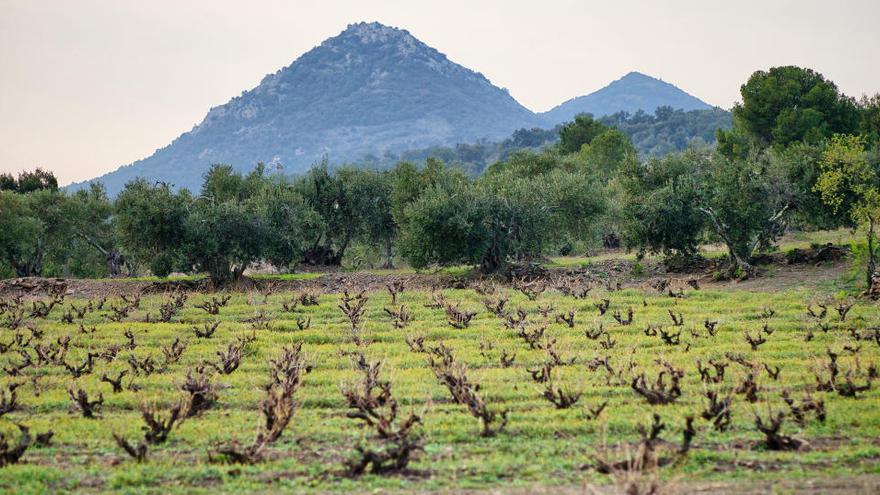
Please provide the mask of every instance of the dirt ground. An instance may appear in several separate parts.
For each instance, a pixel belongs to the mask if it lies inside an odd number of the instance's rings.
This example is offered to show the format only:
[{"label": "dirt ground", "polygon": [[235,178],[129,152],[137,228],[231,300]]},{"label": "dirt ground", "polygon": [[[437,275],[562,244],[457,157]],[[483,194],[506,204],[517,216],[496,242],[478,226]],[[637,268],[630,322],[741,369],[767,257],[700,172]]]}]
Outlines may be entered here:
[{"label": "dirt ground", "polygon": [[[689,482],[685,478],[658,484],[659,490],[655,492],[641,491],[631,493],[654,493],[665,495],[703,494],[724,495],[757,495],[780,494],[817,495],[875,495],[880,493],[880,475],[862,475],[858,476],[835,478],[808,478],[782,481],[750,481],[746,480],[710,482]],[[623,495],[627,493],[623,483],[619,486],[598,486],[587,483],[582,486],[552,487],[537,487],[463,491],[456,491],[457,494],[478,495],[545,495],[551,494],[568,495]],[[645,480],[641,486],[646,487],[651,481]]]},{"label": "dirt ground", "polygon": [[[667,273],[660,262],[644,260],[642,275],[633,276],[633,260],[614,259],[590,264],[587,268],[565,269],[559,268],[545,271],[542,275],[549,283],[560,277],[580,280],[599,287],[608,282],[619,283],[622,288],[637,288],[648,290],[659,280],[667,279],[671,288],[676,289],[695,282],[706,288],[758,291],[780,291],[798,288],[803,289],[826,287],[846,273],[849,268],[849,262],[841,259],[817,262],[789,263],[782,259],[774,259],[760,267],[758,276],[745,280],[713,281],[712,267],[689,273]],[[348,273],[335,271],[329,271],[319,277],[305,280],[247,279],[230,290],[281,291],[295,291],[308,288],[327,293],[339,292],[345,288],[357,290],[384,290],[390,279],[401,279],[411,290],[424,290],[450,288],[462,288],[482,283],[505,283],[501,278],[486,278],[476,275],[461,277],[431,273],[396,275],[380,275],[363,272]],[[207,280],[158,281],[100,279],[17,278],[0,281],[0,298],[18,295],[41,297],[56,289],[72,297],[109,297],[137,293],[161,293],[176,289],[203,292],[214,291]]]}]

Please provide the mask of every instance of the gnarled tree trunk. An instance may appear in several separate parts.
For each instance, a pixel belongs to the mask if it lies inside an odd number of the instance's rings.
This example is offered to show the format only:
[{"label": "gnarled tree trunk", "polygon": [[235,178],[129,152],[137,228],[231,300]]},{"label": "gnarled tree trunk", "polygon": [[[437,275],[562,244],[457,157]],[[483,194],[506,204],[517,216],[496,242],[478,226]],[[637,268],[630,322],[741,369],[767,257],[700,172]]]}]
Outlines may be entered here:
[{"label": "gnarled tree trunk", "polygon": [[386,246],[385,261],[382,267],[384,269],[394,269],[393,258],[393,239],[389,236],[386,240]]}]

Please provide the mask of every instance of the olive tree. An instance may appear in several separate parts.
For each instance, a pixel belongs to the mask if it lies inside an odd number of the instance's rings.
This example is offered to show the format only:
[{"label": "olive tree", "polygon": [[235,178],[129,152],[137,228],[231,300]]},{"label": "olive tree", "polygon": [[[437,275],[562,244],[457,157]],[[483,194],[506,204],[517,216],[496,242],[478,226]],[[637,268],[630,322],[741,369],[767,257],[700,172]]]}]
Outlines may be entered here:
[{"label": "olive tree", "polygon": [[220,285],[241,279],[244,272],[251,264],[260,259],[267,234],[266,223],[254,201],[220,200],[204,196],[193,202],[185,221],[185,237],[180,251],[187,264],[196,272],[206,272],[214,283]]},{"label": "olive tree", "polygon": [[47,227],[37,216],[31,208],[28,196],[9,191],[0,191],[0,230],[3,234],[0,238],[0,259],[11,268],[16,276],[36,276],[41,274],[43,263],[43,237],[46,231]]},{"label": "olive tree", "polygon": [[115,205],[115,218],[120,246],[138,262],[146,264],[154,275],[165,276],[181,264],[182,256],[180,248],[186,238],[186,225],[192,198],[188,191],[174,192],[166,183],[151,183],[144,179],[137,179],[128,183],[116,198]]},{"label": "olive tree", "polygon": [[755,273],[751,262],[752,256],[758,248],[769,248],[784,232],[787,220],[786,215],[793,203],[792,191],[784,172],[762,153],[752,155],[746,158],[727,157],[715,152],[698,178],[700,189],[696,206],[707,218],[710,231],[727,246],[729,260],[728,275],[734,277],[748,277]]},{"label": "olive tree", "polygon": [[623,211],[623,241],[628,247],[655,253],[663,253],[668,259],[689,258],[697,253],[705,232],[707,217],[698,207],[699,191],[695,178],[707,165],[712,156],[708,149],[692,148],[682,153],[670,154],[660,158],[652,158],[643,163],[632,162],[619,170],[619,179],[624,190]]},{"label": "olive tree", "polygon": [[416,269],[431,265],[469,264],[479,266],[483,272],[490,273],[502,268],[510,261],[540,254],[549,246],[570,236],[585,232],[602,210],[603,204],[594,184],[586,175],[558,170],[531,178],[522,178],[507,174],[497,174],[475,183],[455,183],[445,187],[432,186],[406,209],[406,222],[401,229],[401,245],[404,256]]},{"label": "olive tree", "polygon": [[282,180],[267,185],[253,199],[259,215],[265,223],[265,234],[263,250],[263,259],[280,269],[290,269],[300,262],[310,243],[324,227],[320,217],[290,183]]}]

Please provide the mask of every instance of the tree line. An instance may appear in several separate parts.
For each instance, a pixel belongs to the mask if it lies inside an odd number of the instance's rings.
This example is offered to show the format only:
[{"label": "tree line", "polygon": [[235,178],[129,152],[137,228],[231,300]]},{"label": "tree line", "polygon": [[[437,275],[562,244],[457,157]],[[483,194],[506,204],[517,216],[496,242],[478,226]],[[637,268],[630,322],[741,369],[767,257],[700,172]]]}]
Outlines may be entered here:
[{"label": "tree line", "polygon": [[[634,113],[620,112],[597,119],[604,125],[616,128],[628,136],[640,156],[662,155],[686,149],[688,145],[697,140],[714,144],[716,130],[731,128],[731,113],[719,108],[686,111],[666,106],[656,108],[653,115],[641,110]],[[430,158],[439,158],[447,164],[463,169],[468,175],[475,176],[482,174],[490,165],[499,161],[506,161],[513,152],[524,150],[538,151],[557,142],[563,125],[559,124],[551,129],[534,128],[517,130],[508,138],[502,141],[480,140],[474,143],[451,146],[437,146],[407,151],[397,154],[388,152],[381,156],[369,155],[358,160],[358,164],[376,168],[389,168],[401,161],[421,163]]]},{"label": "tree line", "polygon": [[740,277],[752,274],[755,254],[770,249],[787,228],[815,229],[863,226],[867,236],[863,252],[869,277],[876,267],[875,225],[880,216],[880,95],[858,100],[843,95],[833,83],[811,69],[778,67],[754,73],[741,88],[742,101],[733,108],[733,128],[717,130],[717,145],[693,144],[683,151],[641,158],[630,137],[618,128],[583,114],[558,129],[559,140],[542,148],[509,152],[476,177],[433,156],[418,165],[405,160],[384,171],[350,166],[331,169],[323,162],[300,177],[285,177],[260,166],[245,174],[225,165],[215,165],[206,175],[200,191],[176,190],[171,184],[135,179],[112,201],[98,184],[70,195],[58,190],[56,179],[44,171],[0,177],[0,257],[4,276],[64,275],[79,276],[127,275],[147,271],[161,277],[173,272],[206,273],[219,284],[240,278],[247,268],[266,263],[286,272],[302,265],[339,265],[368,253],[390,268],[398,256],[415,268],[459,264],[473,265],[488,273],[550,253],[566,253],[620,240],[628,249],[661,254],[669,261],[689,262],[705,243],[724,243],[728,252],[727,276]]}]

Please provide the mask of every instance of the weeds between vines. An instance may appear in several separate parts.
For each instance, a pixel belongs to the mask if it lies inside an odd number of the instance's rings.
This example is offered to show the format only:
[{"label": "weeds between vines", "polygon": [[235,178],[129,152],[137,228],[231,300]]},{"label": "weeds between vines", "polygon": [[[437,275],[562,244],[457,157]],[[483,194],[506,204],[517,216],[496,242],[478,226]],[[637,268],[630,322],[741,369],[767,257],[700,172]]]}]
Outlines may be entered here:
[{"label": "weeds between vines", "polygon": [[[487,290],[485,295],[475,296],[456,291],[449,291],[441,308],[425,316],[425,311],[408,312],[400,301],[419,308],[424,301],[415,302],[415,297],[398,298],[398,305],[388,306],[386,311],[392,322],[397,319],[410,322],[417,333],[389,332],[390,323],[387,318],[382,329],[382,319],[367,321],[384,308],[366,303],[360,324],[375,331],[382,343],[394,339],[393,345],[379,349],[383,353],[383,374],[387,373],[386,367],[402,358],[405,363],[401,368],[407,390],[412,390],[412,375],[408,374],[423,361],[404,349],[419,353],[431,353],[433,343],[443,335],[454,335],[457,350],[462,345],[459,357],[473,359],[479,346],[480,355],[475,364],[467,360],[471,368],[464,367],[464,360],[449,359],[454,368],[461,365],[464,371],[449,373],[449,380],[464,383],[458,387],[460,401],[444,381],[444,373],[434,373],[440,383],[458,405],[453,407],[478,419],[468,427],[466,422],[463,428],[476,430],[478,422],[487,430],[483,414],[496,413],[488,429],[493,433],[503,429],[503,415],[497,411],[509,404],[511,389],[514,396],[522,395],[523,390],[535,390],[524,399],[529,410],[544,409],[543,414],[564,416],[550,410],[567,408],[575,410],[565,414],[568,419],[590,419],[602,414],[606,402],[595,407],[585,403],[588,395],[581,395],[577,382],[568,380],[561,367],[574,362],[584,363],[585,367],[567,368],[573,373],[591,372],[591,382],[599,387],[601,382],[611,389],[608,395],[638,408],[649,400],[630,400],[643,394],[634,389],[630,399],[620,395],[622,385],[631,388],[632,379],[647,392],[658,392],[674,403],[673,410],[694,406],[696,415],[707,430],[727,431],[725,438],[742,433],[730,424],[741,425],[742,414],[753,408],[745,402],[776,399],[781,401],[787,424],[795,432],[793,424],[806,429],[804,435],[822,435],[825,429],[811,423],[822,422],[832,410],[847,409],[844,404],[851,399],[863,399],[859,407],[867,409],[876,394],[871,389],[878,372],[874,362],[877,349],[873,344],[880,336],[880,332],[873,328],[870,313],[854,318],[850,310],[846,323],[808,320],[809,328],[815,329],[817,324],[824,324],[829,331],[825,334],[816,333],[819,343],[807,347],[800,342],[807,325],[792,324],[790,303],[779,305],[778,312],[754,307],[704,320],[705,307],[693,313],[688,310],[693,304],[703,304],[702,296],[694,296],[694,301],[651,300],[640,313],[639,330],[620,328],[629,317],[625,309],[640,298],[628,292],[610,299],[606,309],[607,321],[618,320],[616,330],[605,331],[599,318],[595,323],[577,321],[585,330],[567,331],[574,319],[574,310],[581,311],[592,307],[591,302],[583,301],[572,307],[557,293],[547,294],[533,303],[523,302],[522,307],[512,308],[500,289]],[[170,439],[172,445],[168,447],[155,447],[145,439],[146,434],[130,435],[127,441],[136,460],[141,451],[141,461],[166,454],[174,456],[181,451],[191,452],[190,437],[192,429],[212,428],[229,411],[238,411],[237,394],[230,394],[228,404],[217,407],[227,392],[217,393],[223,388],[253,383],[252,372],[259,366],[246,366],[249,354],[258,355],[280,341],[289,341],[293,334],[262,333],[260,345],[254,346],[253,353],[244,350],[245,340],[234,341],[233,346],[242,349],[240,358],[230,360],[229,372],[245,373],[238,377],[224,378],[226,356],[230,355],[225,339],[220,347],[222,358],[210,357],[216,348],[208,342],[188,338],[192,345],[187,349],[187,334],[192,335],[211,318],[206,312],[192,310],[173,318],[171,325],[145,326],[142,321],[145,310],[158,308],[164,296],[144,298],[144,309],[133,309],[129,317],[132,328],[100,322],[113,312],[110,308],[93,314],[88,305],[56,306],[42,321],[36,322],[29,316],[30,301],[26,301],[23,319],[14,331],[0,330],[0,367],[17,371],[19,378],[4,384],[0,396],[0,413],[5,419],[42,410],[49,399],[36,399],[43,390],[54,392],[60,377],[64,387],[73,382],[74,377],[80,376],[80,388],[100,379],[101,386],[85,396],[88,403],[95,403],[95,417],[102,415],[116,423],[119,419],[119,401],[126,403],[139,394],[126,394],[107,401],[105,408],[100,408],[99,390],[118,393],[138,389],[129,379],[154,374],[140,384],[150,392],[139,399],[152,398],[158,384],[173,383],[171,390],[180,394],[180,409],[172,425],[168,423],[171,406],[164,406],[160,412],[153,409],[157,435]],[[360,445],[345,449],[349,461],[344,465],[350,474],[366,473],[389,474],[409,470],[416,461],[398,462],[394,446],[383,440],[376,425],[356,417],[355,421],[342,421],[352,426],[358,423],[365,425],[367,434]],[[303,455],[290,453],[292,442],[277,447],[278,451],[271,453],[276,422],[267,420],[258,429],[253,443],[229,444],[236,448],[228,455],[215,449],[211,453],[214,458],[238,462],[255,462],[272,459],[271,470],[275,462],[294,462],[313,463],[316,456],[309,446],[312,427],[302,429],[305,442]],[[279,328],[291,327],[295,320],[314,321],[313,330],[301,335],[307,342],[318,341],[327,354],[327,348],[341,342],[336,334],[340,314],[303,308],[298,299],[292,299],[295,312]],[[261,321],[270,322],[277,315],[283,298],[270,303],[263,297],[253,302],[258,308],[233,305],[223,319],[223,329],[247,328],[249,312],[255,311]],[[466,308],[475,301],[483,301],[489,312],[496,315],[497,319],[473,318],[462,331],[450,332],[445,326],[445,311],[453,299],[460,302],[454,308]],[[687,343],[694,344],[696,368],[692,381],[683,379],[677,384],[667,364],[660,362],[661,368],[643,369],[644,363],[656,351],[666,354],[680,367],[688,358],[682,354]],[[389,405],[392,400],[404,403],[409,397],[395,395],[385,398],[382,377],[377,376],[377,386],[367,393],[357,392],[361,396],[381,402],[375,417],[391,418],[395,430],[406,421],[409,414],[390,414]],[[749,328],[752,336],[773,341],[772,355],[760,352],[727,353],[728,360],[718,357],[727,349],[739,347],[739,351],[746,351],[740,336],[743,328]],[[806,368],[808,373],[812,371],[802,358],[811,359],[816,345],[828,346],[827,357],[823,357],[816,371],[816,386],[811,383],[802,388],[798,379]],[[691,318],[698,328],[702,323],[706,331],[671,327],[665,311],[672,304],[675,319]],[[199,363],[205,356],[214,361],[186,372],[186,379],[166,373],[177,370],[175,364],[186,361],[192,352],[191,363]],[[516,433],[530,440],[535,438],[530,426],[521,426],[514,417]],[[436,439],[432,438],[428,463],[433,471],[441,457],[434,448]],[[193,428],[175,429],[183,418],[196,418],[213,407],[215,411],[203,415],[192,424]],[[660,459],[671,459],[667,443],[660,441],[656,445]],[[315,400],[324,409],[327,395],[309,394],[309,408]],[[775,416],[762,416],[762,427],[772,433]],[[37,450],[35,466],[43,465],[47,455],[57,456],[56,452],[44,453]],[[438,346],[433,354],[435,360],[445,359],[447,352]],[[286,379],[273,379],[268,389],[279,390]],[[548,325],[561,312],[558,324],[567,327],[554,330]],[[679,341],[680,347],[664,347],[664,340]],[[420,441],[423,427],[420,423],[412,429]],[[36,438],[30,441],[29,455],[39,443]],[[786,426],[784,422],[775,433],[784,437]],[[117,354],[122,360],[114,367],[102,367],[117,360]],[[293,411],[285,429],[295,424]],[[533,379],[538,382],[533,389],[525,384]],[[361,391],[361,374],[359,370],[356,386]],[[628,404],[620,412],[625,415],[632,410]],[[314,409],[310,409],[304,418],[314,418]],[[80,426],[90,422],[76,419],[72,422]],[[61,440],[61,453],[70,446]],[[416,413],[419,417],[434,418],[431,414]],[[734,364],[732,373],[730,367],[735,363],[744,367],[742,373]],[[676,384],[682,397],[674,398]],[[520,351],[520,362],[515,363],[516,350]],[[8,316],[17,309],[6,309],[4,314]],[[10,440],[13,446],[18,437],[15,433]],[[694,386],[699,382],[703,389],[703,394]],[[261,424],[266,415],[261,405]],[[800,318],[804,319],[802,309],[796,309]],[[84,312],[85,323],[79,318],[79,312]],[[221,332],[212,334],[214,339],[223,336]],[[306,368],[301,366],[300,376],[307,373]],[[755,320],[762,317],[764,321],[755,326]],[[566,434],[564,426],[559,428],[561,436]],[[438,472],[448,469],[441,463]],[[495,387],[499,382],[498,395],[494,395]],[[285,367],[272,363],[272,369]],[[222,385],[223,379],[235,385]],[[784,362],[786,375],[780,374]],[[354,300],[358,293],[349,291]],[[400,395],[396,380],[394,389]],[[93,320],[99,322],[94,327],[90,324]],[[719,328],[731,331],[726,335]],[[718,317],[725,318],[719,326]],[[151,431],[146,419],[143,424]],[[69,431],[62,439],[70,438]],[[719,335],[715,341],[708,338]],[[766,383],[758,381],[765,376]],[[503,330],[509,325],[513,330]],[[270,402],[267,392],[265,402]],[[818,315],[815,304],[812,309]],[[433,368],[444,367],[441,363]],[[433,432],[425,431],[426,437]],[[359,411],[355,406],[350,411]],[[635,351],[628,357],[629,350]]]}]

